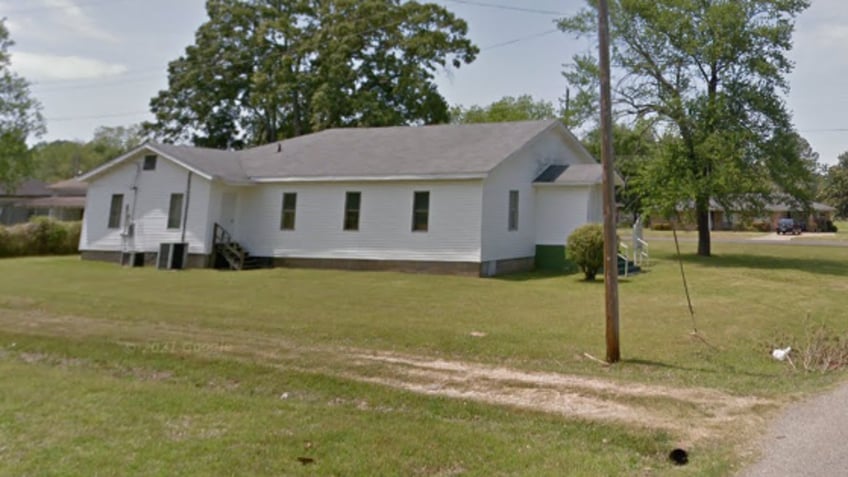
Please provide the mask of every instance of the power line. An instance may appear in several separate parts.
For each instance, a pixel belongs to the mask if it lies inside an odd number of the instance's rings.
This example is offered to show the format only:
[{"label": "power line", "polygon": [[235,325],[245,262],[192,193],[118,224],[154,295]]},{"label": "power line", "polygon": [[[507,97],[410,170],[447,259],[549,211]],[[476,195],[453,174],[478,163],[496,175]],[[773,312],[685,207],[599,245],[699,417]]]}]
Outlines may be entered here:
[{"label": "power line", "polygon": [[34,88],[34,92],[38,94],[42,94],[75,90],[95,89],[104,87],[115,86],[122,86],[128,84],[134,84],[146,82],[160,78],[160,75],[154,75],[148,74],[146,75],[140,75],[125,79],[112,79],[94,84],[83,84],[63,86],[59,85],[49,85],[44,89]]},{"label": "power line", "polygon": [[505,10],[554,16],[565,16],[569,14],[564,12],[549,10],[545,10],[523,7],[485,2],[473,0],[443,0],[446,2],[458,4]]},{"label": "power line", "polygon": [[[52,81],[33,82],[29,84],[39,90],[40,86],[56,85],[57,87],[39,91],[43,93],[71,90],[96,88],[100,85],[116,83],[116,77],[122,77],[139,73],[158,72],[162,71],[162,66],[128,71],[118,75],[101,79],[58,80]],[[544,10],[471,0],[444,0],[447,2],[514,11],[551,15],[566,15],[565,13],[551,10]],[[25,13],[35,11],[54,9],[60,10],[74,8],[78,6],[88,6],[127,0],[93,0],[91,1],[64,7],[47,6],[16,10],[6,13]],[[558,29],[552,29],[538,33],[509,40],[480,48],[481,52],[506,46],[555,33]],[[360,34],[367,34],[377,32],[383,29],[402,25],[407,20],[400,20],[367,30]],[[138,83],[137,78],[125,82]],[[70,82],[83,84],[67,85]],[[145,77],[156,78],[152,74]]]},{"label": "power line", "polygon": [[[564,16],[569,14],[560,11],[539,9],[494,3],[472,0],[442,0],[450,3],[489,8],[554,16]],[[23,14],[48,10],[71,10],[76,8],[107,4],[112,4],[120,2],[126,2],[130,0],[93,0],[86,2],[79,2],[72,5],[62,6],[51,5],[47,6],[25,8],[14,10],[5,11],[4,15]]]},{"label": "power line", "polygon": [[500,43],[487,46],[480,49],[481,52],[522,42],[528,40],[546,36],[559,31],[558,29],[551,29],[531,35],[513,39]]},{"label": "power line", "polygon": [[820,129],[811,129],[799,130],[798,132],[802,133],[806,133],[829,132],[848,132],[848,128],[822,128]]},{"label": "power line", "polygon": [[93,1],[76,3],[71,5],[63,6],[58,6],[54,5],[37,7],[26,8],[15,10],[5,11],[3,15],[23,14],[48,10],[70,10],[87,6],[105,4],[111,4],[129,1],[127,0],[91,0]]},{"label": "power line", "polygon": [[133,70],[128,70],[118,74],[112,75],[106,77],[94,78],[61,79],[57,80],[41,81],[33,81],[28,84],[31,86],[39,86],[37,87],[58,85],[65,86],[71,86],[71,83],[90,83],[104,81],[110,81],[119,78],[140,73],[146,73],[161,72],[168,69],[161,66],[157,66],[155,67],[146,67]]},{"label": "power line", "polygon": [[[63,80],[35,82],[29,84],[34,87],[36,93],[42,94],[74,90],[96,89],[97,88],[112,85],[119,85],[143,82],[158,78],[159,74],[150,74],[153,72],[161,72],[164,70],[160,67],[155,68],[149,68],[127,71],[116,76],[99,79]],[[558,29],[551,29],[540,32],[508,40],[480,48],[481,52],[499,48],[546,36],[558,32]],[[131,78],[123,80],[117,78],[124,77],[134,75]],[[214,66],[208,66],[209,71],[214,71]],[[66,84],[69,82],[78,83],[83,84]],[[147,73],[143,75],[135,76],[139,73]],[[45,90],[40,88],[45,86]],[[200,68],[202,71],[206,68]]]},{"label": "power line", "polygon": [[97,119],[114,118],[123,117],[136,116],[144,114],[149,114],[149,111],[137,111],[135,112],[128,112],[111,114],[93,115],[85,116],[67,117],[45,118],[47,121],[58,122],[81,120]]}]

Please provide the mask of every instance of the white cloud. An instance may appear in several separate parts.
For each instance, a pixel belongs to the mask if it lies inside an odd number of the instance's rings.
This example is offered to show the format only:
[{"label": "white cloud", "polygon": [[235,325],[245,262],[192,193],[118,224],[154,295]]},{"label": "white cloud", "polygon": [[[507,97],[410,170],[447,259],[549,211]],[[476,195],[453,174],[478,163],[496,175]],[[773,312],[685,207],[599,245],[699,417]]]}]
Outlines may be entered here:
[{"label": "white cloud", "polygon": [[93,19],[89,16],[72,0],[43,0],[44,5],[50,8],[52,12],[51,16],[64,27],[74,31],[81,36],[97,40],[112,42],[119,42],[118,38],[111,33],[97,26]]},{"label": "white cloud", "polygon": [[845,42],[848,41],[848,26],[841,24],[836,24],[830,23],[828,24],[824,24],[819,26],[816,31],[816,35],[825,45],[840,46],[844,46]]},{"label": "white cloud", "polygon": [[12,52],[12,68],[18,73],[31,81],[96,79],[123,74],[128,71],[127,65],[110,63],[95,59],[76,56],[65,56],[20,52]]}]

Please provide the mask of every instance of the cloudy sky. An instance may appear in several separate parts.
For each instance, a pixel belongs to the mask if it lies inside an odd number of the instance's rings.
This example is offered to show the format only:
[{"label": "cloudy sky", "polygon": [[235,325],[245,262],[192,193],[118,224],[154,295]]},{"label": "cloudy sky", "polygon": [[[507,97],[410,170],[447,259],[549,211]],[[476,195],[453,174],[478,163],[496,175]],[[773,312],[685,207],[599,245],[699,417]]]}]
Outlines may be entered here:
[{"label": "cloudy sky", "polygon": [[[166,85],[166,65],[192,43],[194,31],[205,19],[204,0],[0,0],[0,17],[5,17],[13,40],[13,68],[32,82],[33,94],[43,103],[48,129],[45,139],[89,139],[95,127],[125,125],[152,118],[147,112],[150,98]],[[557,103],[567,87],[559,72],[572,55],[592,46],[555,31],[553,19],[574,12],[583,4],[583,0],[435,0],[469,22],[471,39],[483,50],[475,63],[441,73],[438,81],[442,94],[453,104],[486,104],[508,95],[528,94]],[[796,126],[826,163],[833,163],[841,152],[848,151],[848,90],[843,86],[848,75],[848,3],[844,0],[812,0],[812,6],[798,19],[793,56],[796,66],[787,103],[795,115]]]}]

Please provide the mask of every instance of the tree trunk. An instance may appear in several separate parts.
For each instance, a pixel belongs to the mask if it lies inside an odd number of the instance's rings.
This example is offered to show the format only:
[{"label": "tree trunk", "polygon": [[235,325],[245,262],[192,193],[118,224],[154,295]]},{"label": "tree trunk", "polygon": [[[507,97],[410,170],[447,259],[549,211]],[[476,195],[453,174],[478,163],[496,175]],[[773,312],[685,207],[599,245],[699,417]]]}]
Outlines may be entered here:
[{"label": "tree trunk", "polygon": [[707,257],[711,255],[710,225],[709,214],[709,198],[701,197],[696,199],[695,210],[697,220],[698,236],[698,255]]}]

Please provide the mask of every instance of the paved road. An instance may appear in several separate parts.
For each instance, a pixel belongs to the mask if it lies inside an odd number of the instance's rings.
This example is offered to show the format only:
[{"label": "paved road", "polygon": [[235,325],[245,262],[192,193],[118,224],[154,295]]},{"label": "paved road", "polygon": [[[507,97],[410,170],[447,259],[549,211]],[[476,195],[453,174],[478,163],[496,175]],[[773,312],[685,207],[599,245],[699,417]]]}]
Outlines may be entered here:
[{"label": "paved road", "polygon": [[[790,246],[795,245],[832,247],[848,247],[848,241],[809,239],[806,240],[802,237],[797,237],[790,240],[776,240],[771,238],[755,237],[749,238],[730,239],[726,238],[711,238],[711,243],[753,244],[761,244]],[[653,241],[667,242],[673,241],[673,237],[650,237],[646,238],[649,243]],[[681,243],[690,243],[697,242],[697,238],[690,238],[678,238]]]},{"label": "paved road", "polygon": [[772,424],[762,443],[762,460],[740,474],[745,477],[771,477],[820,476],[827,477],[848,476],[848,383],[834,391],[788,408],[784,415]]}]

